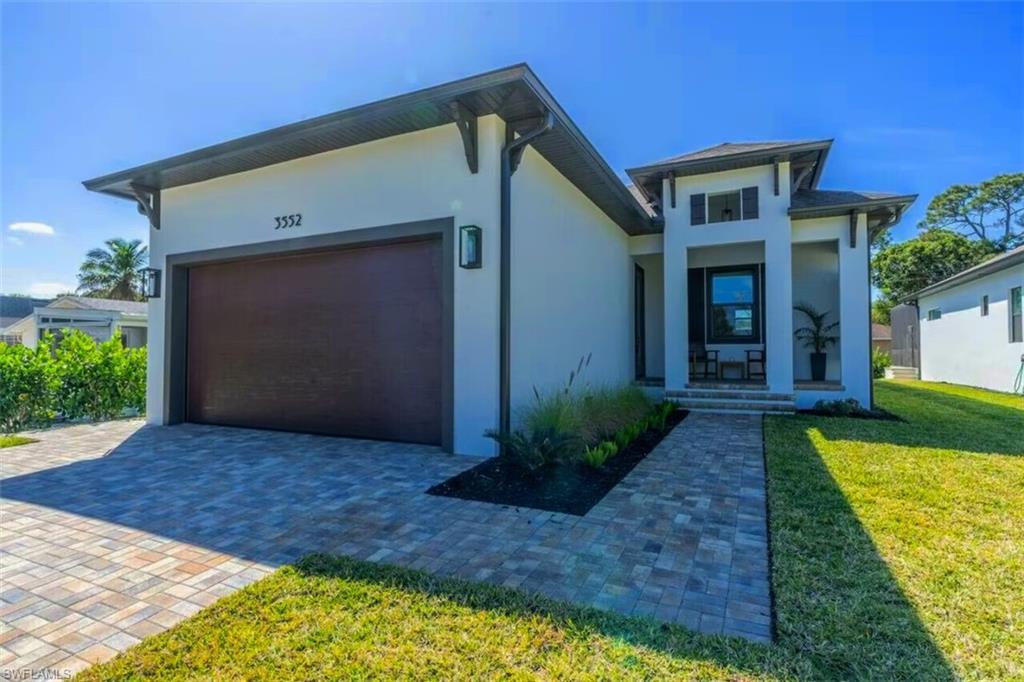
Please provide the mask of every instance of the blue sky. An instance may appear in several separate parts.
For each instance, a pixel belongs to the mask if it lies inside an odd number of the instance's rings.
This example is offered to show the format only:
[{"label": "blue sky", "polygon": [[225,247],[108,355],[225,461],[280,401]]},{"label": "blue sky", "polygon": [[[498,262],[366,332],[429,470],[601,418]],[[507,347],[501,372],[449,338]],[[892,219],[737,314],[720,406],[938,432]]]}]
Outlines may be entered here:
[{"label": "blue sky", "polygon": [[[922,197],[895,232],[897,239],[911,237],[930,197],[952,183],[980,181],[997,173],[1024,170],[1024,4],[929,4],[466,5],[452,6],[245,4],[167,5],[138,3],[106,5],[2,4],[0,191],[0,292],[49,294],[74,285],[83,253],[113,236],[146,238],[146,223],[130,203],[85,192],[81,180],[289,122],[522,61],[528,62],[615,170],[724,141],[836,137],[822,187],[919,193]],[[44,227],[11,230],[15,223],[43,223]]]}]

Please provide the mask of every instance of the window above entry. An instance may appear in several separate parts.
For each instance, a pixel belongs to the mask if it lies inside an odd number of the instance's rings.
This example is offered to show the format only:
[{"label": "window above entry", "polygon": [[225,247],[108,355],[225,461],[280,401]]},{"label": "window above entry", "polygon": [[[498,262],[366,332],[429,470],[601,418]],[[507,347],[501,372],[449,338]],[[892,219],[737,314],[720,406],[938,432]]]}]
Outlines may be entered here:
[{"label": "window above entry", "polygon": [[731,191],[706,194],[702,193],[690,195],[690,207],[691,225],[701,225],[707,223],[715,223],[757,219],[759,215],[758,187],[754,186]]}]

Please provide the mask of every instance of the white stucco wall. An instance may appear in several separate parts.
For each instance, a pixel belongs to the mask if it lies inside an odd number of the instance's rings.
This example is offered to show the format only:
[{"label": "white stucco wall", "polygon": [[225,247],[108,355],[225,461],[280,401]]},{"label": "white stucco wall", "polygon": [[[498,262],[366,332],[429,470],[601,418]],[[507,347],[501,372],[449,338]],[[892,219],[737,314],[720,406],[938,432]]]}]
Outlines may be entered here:
[{"label": "white stucco wall", "polygon": [[[498,340],[499,152],[505,129],[500,119],[491,115],[479,120],[479,173],[470,174],[455,124],[402,135],[169,190],[162,193],[162,230],[150,232],[151,265],[165,270],[165,257],[170,254],[452,216],[456,225],[474,224],[483,228],[483,267],[478,270],[455,269],[454,294],[455,314],[454,449],[458,454],[493,454],[493,443],[481,434],[498,423]],[[164,298],[150,301],[148,420],[159,424],[164,416]],[[302,228],[275,231],[273,216],[302,212]]]},{"label": "white stucco wall", "polygon": [[[850,245],[850,218],[846,216],[794,221],[791,226],[793,243],[810,243],[836,240],[839,266],[839,316],[841,341],[838,348],[842,391],[796,391],[797,407],[812,407],[818,399],[832,400],[850,397],[866,406],[871,404],[870,325],[870,290],[868,282],[868,265],[867,220],[865,214],[858,216],[855,247]],[[799,300],[802,293],[794,290],[793,301]]]},{"label": "white stucco wall", "polygon": [[[801,303],[809,304],[819,311],[829,313],[826,319],[827,325],[839,321],[839,257],[837,240],[819,242],[795,243],[793,247],[793,289],[794,305]],[[796,340],[794,344],[794,380],[799,381],[811,381],[810,353],[814,350],[805,346],[803,342]],[[842,326],[839,332],[840,338],[835,345],[827,348],[826,381],[841,381],[841,370]],[[810,321],[803,313],[794,312],[793,331],[810,325]]]},{"label": "white stucco wall", "polygon": [[[1024,343],[1011,343],[1009,333],[1009,290],[1014,287],[1024,287],[1024,263],[920,299],[918,303],[920,316],[921,378],[925,380],[946,382],[981,387],[1010,393],[1024,354]],[[989,295],[989,314],[983,317],[979,309],[982,295]],[[941,311],[942,319],[927,321],[928,310],[936,308]]]},{"label": "white stucco wall", "polygon": [[533,398],[533,385],[542,390],[562,386],[583,355],[593,354],[591,362],[583,377],[584,382],[616,384],[633,380],[632,336],[633,332],[632,289],[633,268],[628,235],[531,147],[526,149],[521,165],[512,178],[511,365],[511,399],[513,412]]},{"label": "white stucco wall", "polygon": [[[676,178],[676,208],[670,205],[668,179],[663,182],[663,201],[665,220],[664,247],[664,296],[666,388],[673,391],[684,388],[688,378],[688,351],[687,288],[688,249],[694,247],[762,243],[765,263],[765,337],[768,383],[773,392],[791,393],[793,389],[792,354],[792,295],[790,221],[787,213],[789,206],[789,163],[782,163],[779,170],[780,192],[774,195],[772,166],[765,166]],[[759,188],[759,215],[757,219],[699,225],[690,225],[690,194],[706,194],[740,189],[755,185]]]}]

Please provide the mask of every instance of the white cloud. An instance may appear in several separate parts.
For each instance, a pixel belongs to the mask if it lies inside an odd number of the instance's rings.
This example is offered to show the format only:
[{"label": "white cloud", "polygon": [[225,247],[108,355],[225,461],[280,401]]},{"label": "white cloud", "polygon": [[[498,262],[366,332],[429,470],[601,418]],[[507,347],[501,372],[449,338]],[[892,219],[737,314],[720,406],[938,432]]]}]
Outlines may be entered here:
[{"label": "white cloud", "polygon": [[33,282],[28,288],[27,294],[34,297],[47,298],[51,298],[64,293],[73,292],[75,289],[75,285],[67,284],[59,282]]},{"label": "white cloud", "polygon": [[7,242],[15,246],[24,246],[24,240],[19,237],[15,236],[7,236]]},{"label": "white cloud", "polygon": [[52,236],[56,233],[53,227],[45,223],[39,222],[16,222],[9,225],[10,231],[39,235]]}]

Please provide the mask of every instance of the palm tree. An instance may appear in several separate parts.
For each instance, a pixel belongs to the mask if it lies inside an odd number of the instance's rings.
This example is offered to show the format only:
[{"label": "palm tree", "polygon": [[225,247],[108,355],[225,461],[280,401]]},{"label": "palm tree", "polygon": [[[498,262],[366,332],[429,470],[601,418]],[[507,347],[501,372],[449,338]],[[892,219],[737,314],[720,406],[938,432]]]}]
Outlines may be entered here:
[{"label": "palm tree", "polygon": [[114,238],[105,241],[106,248],[96,248],[89,251],[80,269],[78,277],[79,283],[78,292],[84,295],[122,300],[138,300],[142,298],[143,275],[142,270],[148,265],[148,249],[139,239],[127,240],[120,238]]}]

